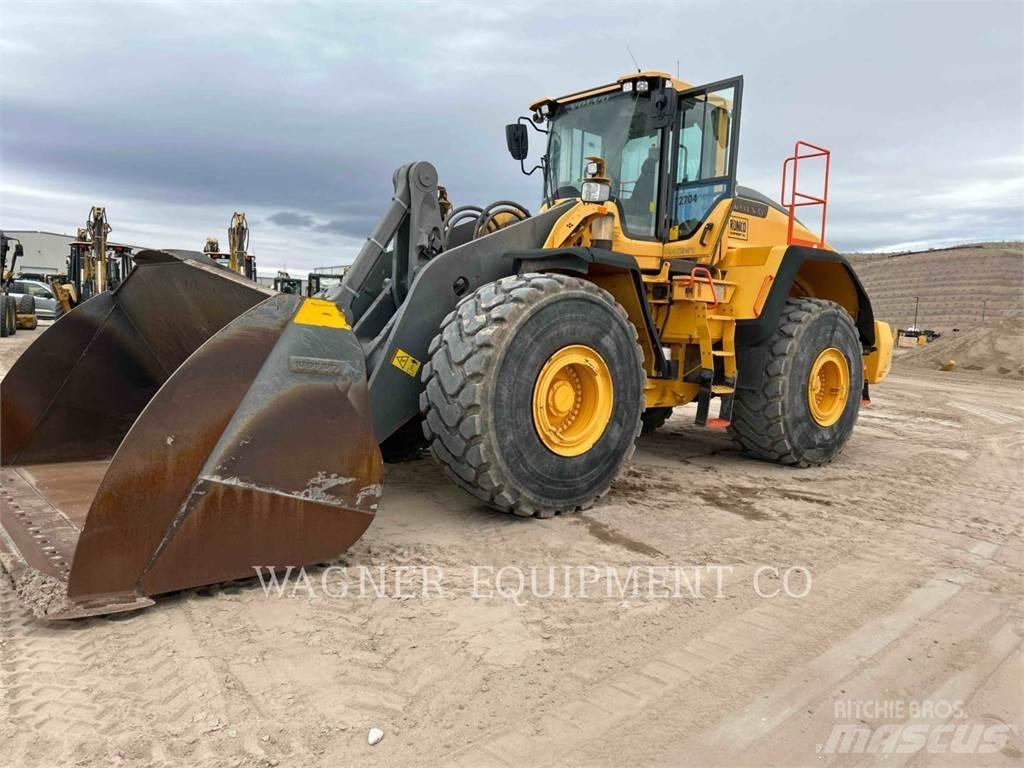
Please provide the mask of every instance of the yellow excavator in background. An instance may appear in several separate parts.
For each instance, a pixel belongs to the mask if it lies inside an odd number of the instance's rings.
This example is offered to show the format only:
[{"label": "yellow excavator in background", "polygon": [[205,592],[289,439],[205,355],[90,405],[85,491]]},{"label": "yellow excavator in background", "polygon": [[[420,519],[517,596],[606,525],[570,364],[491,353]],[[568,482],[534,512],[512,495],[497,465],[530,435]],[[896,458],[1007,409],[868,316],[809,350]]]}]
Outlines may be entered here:
[{"label": "yellow excavator in background", "polygon": [[[451,207],[430,162],[412,162],[393,173],[394,196],[339,285],[314,298],[266,290],[228,270],[212,269],[201,254],[144,250],[126,283],[79,306],[31,345],[2,382],[0,558],[39,615],[60,618],[140,608],[160,593],[252,575],[254,566],[322,562],[345,550],[371,524],[381,491],[382,461],[415,455],[425,447],[453,481],[484,504],[521,516],[547,517],[588,507],[604,495],[634,451],[636,436],[664,421],[671,409],[692,402],[697,425],[727,428],[739,449],[754,458],[805,468],[835,461],[850,438],[870,386],[887,376],[892,354],[892,329],[878,319],[850,263],[824,240],[829,151],[801,141],[784,164],[780,202],[736,183],[743,82],[739,77],[695,87],[662,72],[646,71],[558,98],[542,98],[505,131],[509,151],[525,174],[540,173],[542,203],[537,214],[507,200],[478,208]],[[805,183],[812,161],[825,164],[823,189],[796,188],[797,166]],[[526,170],[531,130],[546,143],[537,165]],[[817,206],[822,225],[811,230],[795,216]]]},{"label": "yellow excavator in background", "polygon": [[230,261],[229,265],[232,270],[243,274],[249,279],[255,282],[257,275],[255,257],[248,252],[249,236],[249,230],[244,212],[234,212],[228,229]]},{"label": "yellow excavator in background", "polygon": [[92,206],[85,227],[78,229],[76,239],[71,243],[68,261],[67,290],[68,298],[74,293],[74,302],[84,301],[94,296],[115,288],[122,283],[133,267],[131,247],[109,242],[108,236],[112,229],[108,221],[105,208],[101,206]]},{"label": "yellow excavator in background", "polygon": [[249,230],[244,212],[234,212],[228,230],[229,251],[225,253],[220,250],[219,239],[212,237],[208,237],[202,251],[219,264],[228,268],[233,272],[238,273],[255,282],[257,277],[255,259],[254,255],[248,253]]}]

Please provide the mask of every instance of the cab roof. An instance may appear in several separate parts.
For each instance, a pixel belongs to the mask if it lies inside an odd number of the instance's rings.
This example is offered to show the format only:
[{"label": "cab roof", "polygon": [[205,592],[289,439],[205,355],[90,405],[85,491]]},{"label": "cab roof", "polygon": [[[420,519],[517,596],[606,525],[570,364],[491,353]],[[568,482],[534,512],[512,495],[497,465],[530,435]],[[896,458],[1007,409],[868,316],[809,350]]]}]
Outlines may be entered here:
[{"label": "cab roof", "polygon": [[675,91],[683,91],[692,88],[691,84],[673,77],[668,73],[656,70],[646,70],[624,75],[620,77],[613,83],[569,94],[556,98],[546,97],[538,100],[530,105],[530,111],[537,111],[543,104],[565,104],[593,96],[621,90],[623,83],[632,82],[639,80],[658,80],[669,81]]}]

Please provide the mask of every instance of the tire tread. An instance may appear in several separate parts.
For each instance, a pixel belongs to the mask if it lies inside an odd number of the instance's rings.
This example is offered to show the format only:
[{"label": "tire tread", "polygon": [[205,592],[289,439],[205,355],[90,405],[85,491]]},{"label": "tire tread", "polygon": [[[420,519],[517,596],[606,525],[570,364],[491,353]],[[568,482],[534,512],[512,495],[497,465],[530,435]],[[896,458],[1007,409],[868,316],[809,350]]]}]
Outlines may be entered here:
[{"label": "tire tread", "polygon": [[[446,317],[430,345],[431,359],[424,365],[421,375],[424,386],[420,399],[424,433],[434,457],[452,481],[477,498],[498,509],[520,516],[546,518],[556,514],[586,509],[606,493],[613,477],[601,492],[581,503],[568,506],[542,506],[525,497],[504,474],[485,437],[482,413],[490,396],[485,386],[485,376],[499,356],[501,330],[530,310],[531,306],[554,295],[571,291],[591,294],[610,306],[625,320],[632,336],[636,367],[643,372],[643,359],[636,332],[625,311],[606,290],[587,280],[555,273],[527,273],[503,278],[483,286],[460,301],[455,310]],[[636,448],[632,442],[622,463],[628,462]],[[641,422],[638,418],[633,438],[640,434]]]}]

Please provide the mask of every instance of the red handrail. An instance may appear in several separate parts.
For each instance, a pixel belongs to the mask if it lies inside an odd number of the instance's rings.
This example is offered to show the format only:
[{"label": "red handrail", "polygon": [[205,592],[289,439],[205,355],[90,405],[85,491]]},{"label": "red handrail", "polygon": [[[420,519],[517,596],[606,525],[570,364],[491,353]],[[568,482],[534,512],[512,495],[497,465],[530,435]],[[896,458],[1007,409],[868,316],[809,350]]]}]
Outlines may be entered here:
[{"label": "red handrail", "polygon": [[[789,215],[787,238],[787,243],[815,247],[823,247],[825,242],[830,164],[830,150],[799,139],[795,144],[793,155],[784,160],[782,171],[782,187],[780,197],[782,205],[788,209]],[[820,197],[797,191],[797,185],[799,161],[823,157],[825,162],[823,192]],[[821,226],[820,235],[817,241],[800,239],[793,236],[796,208],[821,205]],[[790,165],[792,163],[792,182],[789,186],[790,194],[787,201],[786,194]]]},{"label": "red handrail", "polygon": [[690,274],[686,275],[688,282],[682,286],[685,290],[692,287],[697,283],[697,274],[700,273],[704,276],[704,280],[708,283],[711,289],[713,299],[710,303],[710,308],[715,308],[719,306],[720,302],[718,301],[717,290],[712,274],[708,268],[701,266],[697,266],[692,269]]}]

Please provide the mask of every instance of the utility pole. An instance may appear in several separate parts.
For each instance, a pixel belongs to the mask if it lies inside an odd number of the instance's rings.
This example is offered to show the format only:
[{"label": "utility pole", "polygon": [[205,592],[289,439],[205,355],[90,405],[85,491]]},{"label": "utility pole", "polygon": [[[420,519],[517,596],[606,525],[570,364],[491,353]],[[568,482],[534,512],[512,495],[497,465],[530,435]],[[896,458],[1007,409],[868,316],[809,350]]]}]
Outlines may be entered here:
[{"label": "utility pole", "polygon": [[919,296],[915,296],[915,306],[914,321],[913,326],[915,330],[919,330],[918,325]]}]

